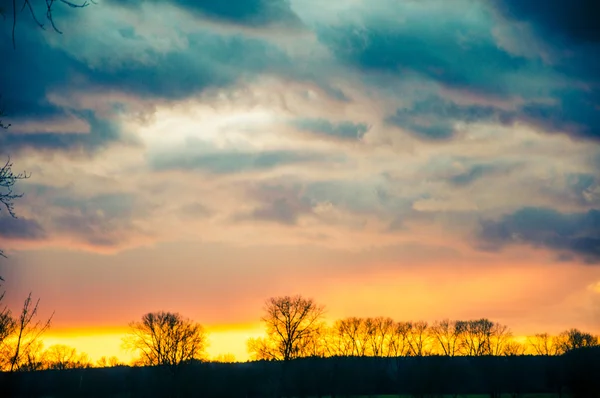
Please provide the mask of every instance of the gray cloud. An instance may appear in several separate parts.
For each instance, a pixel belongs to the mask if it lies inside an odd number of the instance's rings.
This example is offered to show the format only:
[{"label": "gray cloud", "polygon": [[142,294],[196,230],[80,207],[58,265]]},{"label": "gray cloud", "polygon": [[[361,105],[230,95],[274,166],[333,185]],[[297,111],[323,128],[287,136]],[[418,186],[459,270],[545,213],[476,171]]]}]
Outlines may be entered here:
[{"label": "gray cloud", "polygon": [[58,210],[51,217],[50,224],[55,232],[73,237],[81,241],[95,246],[106,247],[121,246],[128,242],[132,233],[140,232],[134,225],[135,219],[144,215],[145,213],[134,196],[130,194],[115,193],[95,196],[90,198],[67,196],[57,197],[52,203]]},{"label": "gray cloud", "polygon": [[[79,109],[80,104],[58,105],[48,99],[47,94],[56,91],[61,92],[75,89],[96,92],[117,91],[153,101],[161,100],[172,101],[188,98],[207,89],[226,87],[236,84],[240,79],[250,80],[261,74],[293,75],[293,65],[284,51],[264,40],[238,35],[222,35],[206,31],[189,34],[185,37],[187,48],[172,47],[165,51],[159,51],[144,41],[150,39],[137,36],[135,26],[122,26],[130,33],[119,37],[110,49],[110,62],[92,62],[94,58],[105,59],[106,46],[102,41],[84,32],[85,40],[66,39],[62,46],[51,47],[42,36],[43,32],[33,29],[24,29],[19,32],[19,48],[12,50],[8,23],[0,26],[0,50],[5,56],[0,82],[2,101],[6,115],[4,123],[25,120],[39,126],[49,120],[74,116],[90,125],[90,132],[83,131],[75,134],[61,131],[32,131],[3,134],[0,138],[0,147],[13,152],[26,148],[57,151],[62,150],[83,150],[90,152],[114,143],[128,140],[112,119],[122,114],[127,104],[114,103],[110,114],[100,116],[96,109]],[[71,25],[77,23],[76,14],[72,15]],[[103,12],[100,6],[93,11]],[[72,83],[77,76],[77,85]],[[124,45],[118,40],[129,43]]]},{"label": "gray cloud", "polygon": [[6,215],[0,217],[0,237],[9,240],[15,239],[24,240],[40,240],[46,238],[46,232],[42,226],[37,221],[30,219],[20,217],[16,218]]},{"label": "gray cloud", "polygon": [[[203,0],[172,0],[171,3],[185,10],[214,19],[242,25],[253,26],[264,26],[274,24],[285,24],[289,26],[298,26],[302,23],[291,9],[288,1],[284,0],[231,0],[227,1]],[[109,3],[117,4],[127,6],[134,6],[138,7],[142,4],[142,0],[108,0]],[[159,0],[151,0],[148,2],[159,3]]]},{"label": "gray cloud", "polygon": [[322,153],[281,150],[273,150],[260,152],[240,151],[215,151],[195,153],[193,152],[156,154],[150,158],[150,165],[155,170],[198,170],[216,174],[227,174],[266,170],[287,165],[334,161],[339,159]]},{"label": "gray cloud", "polygon": [[320,136],[336,138],[347,140],[357,140],[362,138],[369,130],[369,126],[363,123],[343,122],[335,124],[325,119],[298,119],[292,122],[292,125],[300,130],[310,132]]},{"label": "gray cloud", "polygon": [[593,209],[583,213],[561,213],[552,209],[527,207],[505,216],[497,220],[486,220],[482,222],[479,237],[483,248],[490,249],[499,249],[506,245],[517,244],[526,244],[550,249],[564,255],[573,255],[583,259],[588,262],[600,263],[600,210]]},{"label": "gray cloud", "polygon": [[494,121],[498,123],[507,124],[511,123],[514,117],[508,112],[502,111],[491,106],[469,105],[459,105],[449,101],[436,97],[430,97],[426,99],[418,101],[409,107],[398,109],[395,115],[390,116],[387,120],[390,123],[413,132],[418,136],[426,139],[435,140],[443,140],[452,138],[455,132],[454,125],[458,122],[468,123],[481,122],[489,122]]},{"label": "gray cloud", "polygon": [[301,216],[313,214],[314,201],[307,196],[304,192],[304,188],[300,185],[282,184],[261,184],[251,188],[248,193],[250,197],[259,203],[255,209],[248,213],[239,214],[235,217],[239,221],[245,221],[249,220],[271,222],[286,225],[295,225]]}]

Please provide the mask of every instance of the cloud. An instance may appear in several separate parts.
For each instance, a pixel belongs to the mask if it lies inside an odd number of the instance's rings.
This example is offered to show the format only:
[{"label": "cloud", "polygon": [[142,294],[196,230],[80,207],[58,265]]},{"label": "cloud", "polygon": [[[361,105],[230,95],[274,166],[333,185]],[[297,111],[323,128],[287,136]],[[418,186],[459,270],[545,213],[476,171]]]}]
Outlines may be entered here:
[{"label": "cloud", "polygon": [[197,202],[193,202],[181,206],[179,210],[180,216],[186,219],[190,218],[203,218],[211,216],[213,212],[212,213],[211,209],[201,203]]},{"label": "cloud", "polygon": [[600,210],[593,209],[583,213],[561,213],[552,209],[528,207],[519,210],[511,214],[505,215],[498,220],[483,220],[479,236],[484,248],[497,249],[507,245],[516,244],[525,244],[538,247],[544,247],[562,254],[573,255],[583,259],[588,262],[600,263]]},{"label": "cloud", "polygon": [[580,0],[570,1],[550,0],[541,5],[534,2],[524,2],[516,0],[495,0],[494,4],[501,15],[510,20],[529,24],[539,37],[552,52],[552,67],[559,73],[571,80],[571,84],[554,91],[553,96],[558,100],[556,105],[529,105],[524,110],[524,116],[533,119],[541,125],[552,130],[563,130],[583,138],[600,139],[600,113],[598,107],[600,100],[600,29],[597,22],[597,17],[600,7],[594,0]]},{"label": "cloud", "polygon": [[209,152],[186,152],[182,153],[172,152],[153,155],[150,160],[150,164],[153,169],[158,171],[173,170],[197,170],[215,174],[227,174],[268,170],[283,166],[326,162],[336,159],[327,155],[314,152],[307,152],[284,150],[251,151],[245,150],[227,150],[217,151],[213,150]]},{"label": "cloud", "polygon": [[335,124],[325,119],[298,119],[292,122],[292,125],[299,129],[299,130],[306,131],[325,137],[337,138],[344,140],[357,140],[362,139],[369,129],[368,125],[364,123],[355,123],[347,121]]},{"label": "cloud", "polygon": [[[20,132],[13,133],[10,129],[0,137],[0,145],[6,152],[16,152],[25,148],[29,148],[38,150],[55,151],[67,150],[74,151],[80,150],[89,151],[95,151],[104,148],[112,143],[120,141],[126,143],[127,141],[121,134],[116,124],[110,120],[99,118],[95,116],[93,112],[77,112],[81,119],[87,122],[90,131],[84,131],[73,133],[59,129],[52,131],[40,131],[33,129],[23,133],[21,126]],[[34,116],[28,120],[40,120],[38,125],[43,124],[44,121],[40,119],[40,116]],[[63,110],[58,110],[54,117],[65,114]]]},{"label": "cloud", "polygon": [[[98,194],[84,192],[84,184],[80,183],[81,191],[75,186],[56,186],[33,184],[24,184],[22,189],[25,194],[17,203],[19,219],[0,218],[0,234],[10,239],[35,241],[35,245],[56,244],[60,246],[83,246],[88,250],[113,251],[139,244],[141,240],[148,240],[155,231],[146,227],[152,212],[152,200],[144,197],[140,198],[137,194],[125,192],[111,192],[107,186],[97,191],[105,191]],[[97,178],[96,183],[102,182]]]},{"label": "cloud", "polygon": [[[513,100],[520,105],[509,111],[475,104],[471,109],[450,108],[450,104],[417,97],[416,107],[426,108],[429,101],[442,111],[443,116],[431,116],[427,109],[413,109],[404,105],[387,120],[427,139],[444,140],[455,137],[453,125],[457,122],[488,121],[503,123],[522,121],[552,133],[561,132],[580,138],[598,140],[600,128],[600,113],[597,105],[600,101],[600,49],[592,23],[577,24],[577,15],[585,13],[591,6],[589,2],[577,1],[572,10],[563,2],[555,1],[537,17],[535,11],[538,5],[509,0],[500,6],[492,7],[488,2],[464,1],[460,7],[434,1],[397,3],[384,1],[377,7],[362,10],[361,14],[348,12],[337,22],[317,28],[318,38],[340,63],[360,73],[364,81],[377,80],[382,87],[395,80],[424,80],[447,90],[464,92],[490,100]],[[516,52],[513,46],[506,46],[506,35],[497,32],[515,31],[516,23],[509,18],[497,18],[497,14],[512,16],[517,13],[520,21],[524,19],[537,26],[527,31],[531,37],[528,51],[548,51],[552,53],[551,61],[543,54],[536,56],[520,48]],[[572,39],[559,40],[545,32],[556,28]],[[471,10],[468,18],[456,11],[465,8]],[[569,21],[562,27],[561,20],[563,10]],[[497,9],[511,10],[513,6],[516,12],[497,13]],[[406,103],[406,92],[398,95]],[[590,39],[582,42],[583,35]]]},{"label": "cloud", "polygon": [[595,0],[574,0],[566,2],[559,0],[547,0],[543,4],[517,0],[493,0],[496,6],[509,17],[532,22],[545,36],[557,37],[580,43],[590,42],[595,43],[600,42],[600,28],[598,24],[597,16],[600,11],[600,6]]},{"label": "cloud", "polygon": [[[394,10],[390,4],[388,14],[376,14],[367,11],[359,23],[349,22],[322,28],[317,32],[320,40],[327,46],[340,61],[366,72],[385,72],[399,75],[417,74],[450,87],[468,89],[474,92],[487,93],[495,95],[508,95],[516,89],[512,81],[515,72],[527,71],[530,67],[525,59],[507,53],[498,47],[486,26],[490,21],[483,8],[470,1],[472,15],[468,20],[442,4],[438,9],[430,8],[431,2],[400,4],[400,10]],[[402,11],[406,12],[399,23],[392,20]]]},{"label": "cloud", "polygon": [[304,194],[304,190],[300,185],[280,184],[267,184],[259,185],[250,189],[249,194],[258,204],[254,209],[247,213],[237,215],[236,218],[241,221],[246,220],[250,220],[272,222],[285,225],[296,225],[300,217],[313,214],[314,202]]},{"label": "cloud", "polygon": [[[13,152],[23,148],[46,149],[54,150],[63,149],[93,149],[118,140],[120,136],[114,124],[109,120],[98,118],[92,111],[67,109],[52,104],[45,96],[48,91],[65,87],[69,79],[68,70],[78,67],[78,63],[62,52],[53,50],[39,41],[39,37],[25,29],[19,33],[19,47],[14,51],[11,46],[11,41],[6,35],[7,31],[3,28],[1,33],[4,38],[0,42],[0,50],[6,58],[0,80],[0,87],[2,87],[2,103],[6,115],[5,122],[15,125],[21,120],[30,126],[31,130],[23,132],[23,126],[17,130],[9,129],[0,136],[0,147],[4,150]],[[73,118],[86,122],[87,126],[76,133],[63,131],[59,122],[54,128],[39,128],[50,120]]]},{"label": "cloud", "polygon": [[[264,40],[236,34],[218,34],[205,29],[181,34],[183,44],[163,48],[157,45],[158,36],[137,35],[137,27],[126,21],[120,21],[125,26],[114,26],[115,30],[129,28],[131,34],[118,36],[107,46],[102,35],[93,35],[88,31],[76,31],[81,24],[73,14],[72,20],[66,19],[76,30],[60,38],[52,37],[46,42],[42,32],[35,29],[24,29],[19,32],[19,48],[12,50],[9,30],[3,25],[0,51],[5,55],[4,68],[0,78],[6,123],[22,122],[19,131],[10,130],[0,138],[0,147],[13,152],[25,148],[45,150],[77,150],[94,151],[107,145],[130,140],[125,133],[119,130],[118,118],[127,113],[127,104],[116,99],[103,115],[96,107],[89,108],[73,100],[58,103],[52,94],[59,93],[65,98],[77,90],[98,93],[118,92],[147,101],[176,101],[185,99],[207,90],[232,86],[243,80],[250,80],[261,74],[276,74],[287,75],[295,73],[284,50]],[[54,127],[39,128],[51,120],[79,119],[87,125],[74,133],[71,126],[64,128],[64,124],[54,123]],[[116,23],[109,18],[115,10],[98,7],[94,16],[112,27]],[[30,126],[30,131],[23,131],[24,126]]]},{"label": "cloud", "polygon": [[0,217],[0,237],[9,240],[29,240],[34,241],[46,238],[46,232],[42,226],[37,221],[30,219],[20,217],[16,218],[6,215]]},{"label": "cloud", "polygon": [[53,231],[62,235],[66,235],[93,246],[108,247],[124,246],[130,240],[135,233],[141,232],[135,224],[136,218],[143,217],[145,212],[133,194],[115,193],[113,194],[103,194],[87,198],[72,196],[61,196],[54,199],[52,203],[57,211],[53,213],[49,223]]},{"label": "cloud", "polygon": [[467,169],[448,178],[448,182],[455,187],[467,186],[481,179],[489,178],[490,179],[495,176],[508,173],[517,167],[515,164],[511,165],[501,164],[500,162],[497,164],[473,164],[467,167]]},{"label": "cloud", "polygon": [[491,106],[471,105],[459,105],[448,100],[444,100],[438,97],[431,97],[424,100],[419,100],[410,107],[402,108],[397,110],[395,115],[388,117],[387,122],[412,132],[421,138],[433,140],[445,140],[453,137],[456,131],[455,124],[460,123],[489,122],[495,122],[503,124],[509,124],[512,120],[513,116],[508,112],[497,109]]},{"label": "cloud", "polygon": [[[187,11],[196,13],[212,19],[243,25],[252,26],[262,26],[276,24],[286,24],[289,26],[296,26],[300,25],[300,21],[296,15],[291,9],[288,1],[284,0],[232,0],[224,2],[209,0],[172,0],[172,4]],[[111,3],[128,6],[134,6],[139,7],[143,2],[140,0],[108,0]],[[159,0],[151,0],[155,3],[159,3]]]}]

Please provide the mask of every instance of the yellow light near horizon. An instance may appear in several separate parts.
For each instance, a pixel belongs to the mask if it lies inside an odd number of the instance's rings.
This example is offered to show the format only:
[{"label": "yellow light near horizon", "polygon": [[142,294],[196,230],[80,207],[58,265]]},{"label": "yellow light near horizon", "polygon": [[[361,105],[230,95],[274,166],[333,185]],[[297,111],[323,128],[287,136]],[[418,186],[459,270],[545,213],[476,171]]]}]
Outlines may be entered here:
[{"label": "yellow light near horizon", "polygon": [[94,363],[102,357],[110,358],[114,356],[124,363],[130,363],[134,356],[121,348],[124,332],[93,330],[88,331],[80,330],[63,330],[65,331],[49,332],[43,339],[45,349],[56,344],[66,345],[75,348],[78,353],[86,353]]},{"label": "yellow light near horizon", "polygon": [[[45,349],[56,344],[63,344],[74,348],[80,353],[86,353],[94,363],[102,357],[110,358],[114,356],[124,363],[129,364],[134,358],[134,354],[122,349],[122,340],[126,333],[127,329],[78,329],[74,328],[49,331],[43,339]],[[217,325],[207,328],[209,343],[207,350],[208,357],[212,359],[227,355],[233,355],[236,361],[243,362],[249,359],[245,344],[249,338],[261,336],[264,330],[258,325]]]}]

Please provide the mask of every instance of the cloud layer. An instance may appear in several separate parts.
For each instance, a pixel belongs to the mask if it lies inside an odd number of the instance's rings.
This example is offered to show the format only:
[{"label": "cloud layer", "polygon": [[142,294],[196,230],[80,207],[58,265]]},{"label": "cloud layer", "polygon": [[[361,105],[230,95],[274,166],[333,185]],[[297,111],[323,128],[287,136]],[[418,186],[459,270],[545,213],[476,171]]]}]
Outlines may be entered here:
[{"label": "cloud layer", "polygon": [[[542,8],[534,2],[511,0],[338,1],[294,0],[204,1],[108,1],[80,10],[56,8],[63,35],[42,31],[24,19],[17,32],[17,50],[11,49],[10,26],[1,24],[0,51],[4,57],[0,86],[6,119],[13,126],[0,134],[0,155],[11,155],[17,168],[32,171],[32,178],[18,185],[25,196],[16,203],[20,219],[0,218],[0,243],[12,257],[36,249],[69,253],[103,253],[122,265],[131,252],[193,242],[222,249],[207,261],[219,262],[228,251],[270,249],[282,264],[276,279],[281,282],[298,268],[297,258],[308,252],[321,267],[306,266],[312,279],[327,269],[354,276],[391,269],[398,273],[409,267],[481,267],[490,262],[500,267],[518,260],[521,267],[569,267],[574,276],[585,263],[594,273],[600,263],[600,40],[594,17],[597,5],[590,1],[547,1]],[[194,255],[175,253],[173,261],[192,267]]]}]

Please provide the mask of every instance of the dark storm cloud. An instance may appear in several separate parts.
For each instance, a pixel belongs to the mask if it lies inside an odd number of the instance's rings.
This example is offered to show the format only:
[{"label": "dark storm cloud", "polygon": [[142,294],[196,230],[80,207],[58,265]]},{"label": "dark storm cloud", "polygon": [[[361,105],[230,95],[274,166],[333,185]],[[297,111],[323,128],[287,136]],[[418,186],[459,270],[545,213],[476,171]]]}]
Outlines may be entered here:
[{"label": "dark storm cloud", "polygon": [[600,25],[597,18],[600,13],[600,4],[595,0],[546,0],[542,2],[515,0],[492,0],[505,15],[515,19],[528,21],[536,25],[543,34],[557,39],[561,38],[576,42],[600,42]]},{"label": "dark storm cloud", "polygon": [[110,121],[98,119],[92,111],[68,110],[52,104],[47,100],[46,95],[50,90],[64,88],[69,82],[69,73],[75,70],[81,71],[83,66],[63,52],[53,50],[41,42],[38,32],[25,29],[19,32],[19,40],[17,49],[13,50],[11,41],[7,34],[6,29],[2,29],[0,43],[0,51],[3,55],[2,70],[0,77],[0,92],[6,116],[4,122],[9,123],[15,119],[42,122],[53,119],[74,115],[90,124],[91,131],[78,134],[65,134],[61,131],[51,132],[30,131],[26,134],[14,133],[9,129],[0,136],[0,146],[1,150],[13,151],[26,147],[41,149],[72,149],[76,148],[93,149],[119,139],[120,135]]},{"label": "dark storm cloud", "polygon": [[320,153],[308,152],[301,152],[281,150],[274,150],[260,152],[226,151],[202,153],[167,153],[153,156],[149,161],[154,170],[198,170],[216,174],[226,174],[266,170],[282,166],[294,164],[306,164],[316,162],[325,162],[337,159]]},{"label": "dark storm cloud", "polygon": [[511,244],[526,244],[538,247],[544,247],[556,251],[561,254],[578,256],[588,262],[600,263],[600,210],[594,209],[581,213],[561,213],[552,209],[527,207],[507,215],[496,221],[488,220],[482,222],[479,237],[482,243],[482,247],[488,249],[498,249]]},{"label": "dark storm cloud", "polygon": [[[206,16],[206,17],[247,26],[263,26],[275,23],[284,23],[292,26],[296,26],[300,25],[300,21],[290,7],[289,1],[283,0],[230,0],[226,1],[218,0],[171,0],[172,4],[185,10]],[[130,6],[140,6],[143,0],[109,0],[108,3]],[[158,3],[158,0],[151,0],[148,2]]]},{"label": "dark storm cloud", "polygon": [[458,39],[458,33],[463,29],[453,21],[448,22],[441,20],[434,30],[424,21],[422,26],[416,21],[411,24],[391,26],[374,21],[366,21],[366,28],[352,25],[322,28],[318,31],[319,39],[328,46],[337,58],[353,66],[366,71],[381,71],[388,72],[401,76],[409,72],[414,72],[451,87],[492,94],[508,94],[515,87],[510,87],[503,77],[506,73],[518,71],[528,66],[525,59],[508,54],[499,48],[488,35],[465,45]]},{"label": "dark storm cloud", "polygon": [[12,240],[18,239],[21,240],[40,240],[46,238],[46,233],[42,226],[37,221],[30,219],[20,217],[16,218],[6,215],[0,217],[0,235],[3,239]]},{"label": "dark storm cloud", "polygon": [[600,139],[600,27],[598,16],[600,12],[600,3],[594,0],[575,0],[571,1],[551,0],[541,2],[513,0],[495,0],[494,2],[502,14],[509,19],[531,24],[534,30],[552,49],[557,54],[553,67],[559,72],[579,82],[581,87],[563,89],[556,93],[559,104],[555,106],[526,106],[523,114],[535,120],[549,129],[565,130],[582,137]]},{"label": "dark storm cloud", "polygon": [[[190,34],[187,38],[188,48],[173,48],[165,52],[159,52],[138,43],[143,50],[144,59],[125,59],[129,54],[115,54],[114,58],[125,57],[121,63],[114,59],[112,64],[91,65],[76,56],[85,49],[70,48],[70,52],[49,46],[42,37],[44,33],[33,28],[20,30],[17,50],[13,50],[9,33],[4,23],[0,43],[0,50],[4,57],[2,74],[0,74],[0,88],[6,115],[4,122],[9,123],[15,120],[42,123],[47,120],[74,115],[87,122],[91,127],[90,133],[74,134],[64,134],[60,131],[43,133],[34,131],[18,134],[9,132],[0,138],[0,146],[14,151],[24,147],[55,150],[80,148],[91,150],[123,139],[123,135],[107,117],[100,118],[92,109],[70,109],[51,103],[46,94],[53,92],[65,93],[74,89],[87,91],[92,93],[113,90],[152,100],[177,100],[187,98],[209,88],[222,87],[233,84],[240,79],[249,79],[262,72],[287,73],[288,59],[282,51],[262,40],[249,38],[238,35],[223,36],[206,32]],[[144,40],[135,37],[135,28],[133,32],[122,40]],[[82,41],[87,48],[94,48],[94,40]],[[113,111],[116,116],[123,105],[115,103]],[[98,57],[104,57],[100,51]]]},{"label": "dark storm cloud", "polygon": [[252,77],[261,72],[282,72],[291,64],[285,54],[276,47],[262,40],[235,36],[224,36],[207,33],[194,33],[186,37],[190,45],[185,49],[175,49],[166,53],[150,52],[152,62],[135,61],[124,63],[118,67],[89,73],[90,84],[102,87],[118,87],[123,90],[137,95],[168,99],[183,99],[208,88],[223,87],[234,83],[241,77]]},{"label": "dark storm cloud", "polygon": [[[488,107],[478,107],[474,109],[458,109],[456,120],[488,119],[493,116],[501,122],[509,120],[534,124],[549,132],[564,132],[575,137],[600,140],[600,44],[598,40],[597,5],[591,1],[578,0],[573,3],[551,0],[547,8],[546,2],[511,0],[497,0],[497,9],[510,18],[527,21],[534,25],[534,33],[552,48],[556,56],[552,63],[543,63],[540,57],[514,53],[499,45],[493,29],[499,22],[490,17],[493,13],[482,12],[467,19],[458,20],[455,15],[446,15],[427,7],[427,20],[423,19],[423,11],[416,12],[407,6],[405,19],[397,23],[391,23],[386,16],[368,15],[359,17],[361,22],[349,22],[317,29],[318,37],[332,52],[338,60],[362,72],[382,72],[390,78],[409,79],[416,75],[450,88],[488,98],[520,98],[524,103],[510,114]],[[425,138],[441,140],[453,137],[452,115],[433,117],[427,109],[401,109],[387,120]],[[418,118],[427,118],[425,123]],[[422,2],[423,7],[430,3]]]},{"label": "dark storm cloud", "polygon": [[509,112],[499,110],[491,106],[469,105],[459,105],[449,101],[436,97],[430,97],[424,100],[418,101],[410,107],[401,108],[397,110],[395,115],[388,117],[387,122],[412,132],[420,137],[431,140],[442,140],[452,138],[455,132],[454,123],[459,122],[470,123],[488,121],[486,122],[495,121],[506,125],[512,121],[513,117]]},{"label": "dark storm cloud", "polygon": [[299,119],[292,122],[293,126],[300,130],[315,133],[313,134],[348,140],[355,140],[360,139],[368,132],[369,128],[368,124],[361,123],[343,122],[335,124],[325,119]]}]

